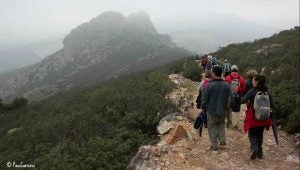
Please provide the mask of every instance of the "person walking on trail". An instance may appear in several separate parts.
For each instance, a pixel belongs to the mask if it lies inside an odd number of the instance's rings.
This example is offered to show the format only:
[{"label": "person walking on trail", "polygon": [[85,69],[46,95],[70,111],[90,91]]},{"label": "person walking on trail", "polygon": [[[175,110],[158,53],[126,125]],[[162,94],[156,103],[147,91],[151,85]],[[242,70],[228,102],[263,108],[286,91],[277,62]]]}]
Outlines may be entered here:
[{"label": "person walking on trail", "polygon": [[231,74],[227,75],[225,79],[229,84],[231,88],[231,111],[228,111],[227,116],[227,127],[229,127],[231,121],[232,125],[232,127],[236,129],[238,128],[238,124],[240,116],[241,102],[241,98],[245,93],[246,88],[244,76],[239,75],[238,71],[238,67],[235,65],[234,64],[231,68]]},{"label": "person walking on trail", "polygon": [[210,55],[206,58],[209,58],[207,59],[208,61],[206,65],[206,69],[208,70],[211,70],[212,68],[212,56]]},{"label": "person walking on trail", "polygon": [[223,64],[222,65],[223,75],[225,78],[229,75],[231,74],[231,64],[226,60],[228,59],[225,59]]},{"label": "person walking on trail", "polygon": [[270,119],[274,105],[271,93],[270,92],[265,84],[265,77],[262,75],[255,75],[252,82],[253,88],[248,91],[242,99],[242,103],[248,103],[248,108],[246,112],[246,117],[244,121],[244,129],[246,133],[248,130],[248,137],[250,142],[251,148],[251,153],[250,157],[253,161],[257,157],[262,159],[263,155],[263,150],[262,146],[263,142],[263,133],[265,129],[269,129],[270,126],[272,126],[272,120]]},{"label": "person walking on trail", "polygon": [[230,87],[226,81],[224,81],[221,77],[222,73],[222,69],[220,66],[216,66],[212,68],[212,78],[213,78],[208,84],[206,88],[202,97],[201,104],[200,112],[204,110],[206,110],[208,122],[208,132],[211,145],[209,149],[214,149],[212,150],[216,151],[219,149],[219,145],[222,146],[226,145],[225,126],[225,117],[226,109],[228,105],[228,99],[230,95]]},{"label": "person walking on trail", "polygon": [[213,66],[217,65],[217,60],[216,56],[212,56],[211,63],[212,63],[212,67],[215,67]]},{"label": "person walking on trail", "polygon": [[255,70],[249,70],[246,74],[246,79],[247,77],[246,82],[246,89],[245,93],[246,93],[251,89],[253,88],[252,80],[254,76],[258,75],[258,72]]},{"label": "person walking on trail", "polygon": [[[212,74],[210,70],[207,70],[206,72],[202,74],[202,78],[203,77],[201,82],[200,83],[199,93],[197,98],[196,100],[197,108],[200,109],[201,107],[201,100],[204,93],[204,91],[206,88],[210,80],[211,82],[212,78]],[[206,111],[207,110],[203,110],[204,118],[207,118]],[[207,127],[207,121],[204,122],[205,127]]]},{"label": "person walking on trail", "polygon": [[205,55],[201,61],[201,65],[203,68],[203,72],[205,72],[207,63],[208,63],[208,60],[206,56]]}]

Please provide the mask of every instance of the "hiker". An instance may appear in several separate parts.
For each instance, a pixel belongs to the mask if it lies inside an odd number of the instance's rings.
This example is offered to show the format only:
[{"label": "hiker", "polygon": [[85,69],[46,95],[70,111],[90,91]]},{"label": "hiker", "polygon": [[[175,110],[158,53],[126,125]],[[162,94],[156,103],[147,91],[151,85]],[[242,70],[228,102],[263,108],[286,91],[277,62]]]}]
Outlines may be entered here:
[{"label": "hiker", "polygon": [[230,74],[225,78],[226,80],[229,84],[231,88],[231,111],[228,111],[227,116],[227,127],[229,127],[231,122],[233,128],[238,129],[238,124],[240,116],[241,102],[241,98],[245,93],[246,88],[245,81],[243,76],[239,75],[238,71],[238,67],[235,65],[234,64],[231,68],[231,74]]},{"label": "hiker", "polygon": [[253,88],[248,91],[242,99],[242,103],[248,103],[248,105],[246,113],[246,117],[244,121],[244,129],[246,133],[248,130],[248,137],[250,142],[251,148],[251,155],[250,157],[253,161],[258,155],[258,158],[262,159],[263,153],[262,145],[263,143],[263,133],[265,128],[269,129],[270,126],[272,126],[272,120],[270,119],[270,115],[273,108],[274,110],[274,105],[271,94],[265,84],[265,77],[262,75],[255,75],[252,80]]},{"label": "hiker", "polygon": [[[203,75],[202,73],[202,77],[203,77],[201,82],[200,84],[199,93],[196,101],[197,105],[197,108],[200,109],[201,107],[201,103],[202,95],[204,94],[204,90],[205,90],[210,80],[211,82],[212,78],[212,74],[210,70],[207,70]],[[207,111],[203,110],[204,118],[206,118],[206,112]],[[206,128],[207,126],[207,121],[204,121],[204,124]]]},{"label": "hiker", "polygon": [[206,69],[208,70],[211,70],[212,68],[212,56],[210,55],[206,58],[209,58],[207,59],[208,61],[206,65]]},{"label": "hiker", "polygon": [[225,116],[226,110],[228,103],[228,99],[230,95],[230,87],[226,81],[224,81],[221,77],[222,73],[222,69],[220,66],[216,66],[212,68],[212,78],[213,78],[208,84],[205,90],[201,100],[201,105],[200,112],[205,110],[207,114],[209,139],[210,139],[211,145],[209,149],[213,149],[214,151],[218,151],[219,147],[219,145],[222,146],[226,145],[225,126]]},{"label": "hiker", "polygon": [[246,74],[247,79],[246,80],[246,89],[245,94],[251,89],[253,88],[252,80],[254,76],[255,76],[259,73],[255,70],[249,70]]},{"label": "hiker", "polygon": [[228,59],[225,59],[223,65],[222,63],[223,75],[225,78],[230,74],[231,74],[231,64],[226,60]]},{"label": "hiker", "polygon": [[208,60],[206,56],[205,55],[201,61],[201,66],[203,67],[203,71],[204,73],[206,69],[205,69],[208,62]]},{"label": "hiker", "polygon": [[211,60],[212,66],[213,68],[216,64],[217,66],[217,60],[216,56],[213,56]]}]

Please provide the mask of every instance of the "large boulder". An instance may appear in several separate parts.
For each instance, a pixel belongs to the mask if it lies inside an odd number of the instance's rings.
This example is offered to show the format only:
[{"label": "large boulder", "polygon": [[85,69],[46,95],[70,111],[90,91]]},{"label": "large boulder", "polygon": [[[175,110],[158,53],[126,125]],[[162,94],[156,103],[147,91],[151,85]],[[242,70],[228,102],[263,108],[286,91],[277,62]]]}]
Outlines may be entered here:
[{"label": "large boulder", "polygon": [[173,129],[168,137],[167,141],[165,142],[168,144],[173,144],[177,142],[179,140],[183,138],[187,137],[187,132],[185,128],[181,125],[179,125],[177,124],[174,129]]}]

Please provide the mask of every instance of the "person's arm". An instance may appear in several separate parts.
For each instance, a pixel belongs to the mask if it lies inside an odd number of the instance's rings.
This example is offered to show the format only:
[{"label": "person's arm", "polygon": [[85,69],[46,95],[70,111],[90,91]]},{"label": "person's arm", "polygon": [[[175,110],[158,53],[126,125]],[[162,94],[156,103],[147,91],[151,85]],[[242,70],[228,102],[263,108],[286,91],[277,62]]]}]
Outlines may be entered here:
[{"label": "person's arm", "polygon": [[253,98],[254,93],[255,93],[253,89],[250,90],[243,96],[241,101],[242,103],[243,104],[250,100],[251,98],[252,96]]},{"label": "person's arm", "polygon": [[203,79],[200,83],[199,93],[201,93],[201,91],[203,88],[204,81]]},{"label": "person's arm", "polygon": [[201,108],[202,110],[206,110],[209,98],[208,94],[209,92],[209,87],[210,89],[209,84],[207,88],[206,86],[206,90],[205,88],[204,92],[202,96],[201,103]]},{"label": "person's arm", "polygon": [[201,103],[202,93],[203,81],[201,81],[199,89],[199,92],[196,100],[196,104],[197,104],[196,106],[199,110],[201,106]]}]

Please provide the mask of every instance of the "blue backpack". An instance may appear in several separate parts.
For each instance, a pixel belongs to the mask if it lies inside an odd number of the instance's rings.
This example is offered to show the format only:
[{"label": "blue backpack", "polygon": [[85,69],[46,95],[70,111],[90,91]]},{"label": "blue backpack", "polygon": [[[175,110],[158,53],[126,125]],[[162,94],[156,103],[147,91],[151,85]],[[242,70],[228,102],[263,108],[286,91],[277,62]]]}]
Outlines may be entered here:
[{"label": "blue backpack", "polygon": [[212,64],[215,65],[216,65],[217,61],[216,57],[214,55],[212,59]]}]

